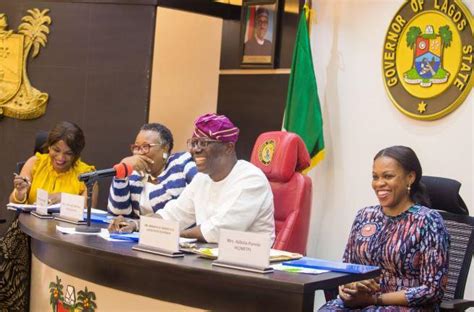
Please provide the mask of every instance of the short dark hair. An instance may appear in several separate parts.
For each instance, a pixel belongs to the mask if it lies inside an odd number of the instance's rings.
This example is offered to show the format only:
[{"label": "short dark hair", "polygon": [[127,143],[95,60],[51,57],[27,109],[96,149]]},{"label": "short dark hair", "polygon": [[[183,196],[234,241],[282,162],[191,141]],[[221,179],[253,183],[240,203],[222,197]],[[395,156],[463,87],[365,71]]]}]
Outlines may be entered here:
[{"label": "short dark hair", "polygon": [[381,157],[389,157],[397,161],[402,167],[406,172],[415,172],[416,177],[414,182],[411,186],[410,193],[410,197],[413,202],[429,207],[431,204],[425,188],[424,184],[420,182],[422,175],[422,168],[419,160],[416,154],[410,147],[402,146],[391,146],[380,151],[374,156],[374,161]]},{"label": "short dark hair", "polygon": [[55,144],[60,140],[64,141],[74,154],[76,160],[79,158],[81,153],[85,146],[85,138],[82,129],[77,125],[71,122],[65,121],[61,121],[55,125],[48,135],[47,146],[50,147]]},{"label": "short dark hair", "polygon": [[169,150],[170,154],[172,150],[174,145],[173,137],[171,131],[165,126],[159,123],[148,123],[143,125],[140,129],[142,131],[153,131],[158,133],[161,139],[161,144],[169,146]]}]

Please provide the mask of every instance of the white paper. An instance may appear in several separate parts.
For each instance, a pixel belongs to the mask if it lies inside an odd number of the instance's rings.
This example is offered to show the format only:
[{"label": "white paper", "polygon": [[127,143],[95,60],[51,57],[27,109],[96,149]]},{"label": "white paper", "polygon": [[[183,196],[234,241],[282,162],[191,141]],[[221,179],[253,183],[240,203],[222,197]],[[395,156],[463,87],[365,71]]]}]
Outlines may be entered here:
[{"label": "white paper", "polygon": [[77,232],[75,227],[67,227],[56,225],[56,230],[64,234],[79,235],[96,235],[110,241],[123,241],[110,238],[108,230],[104,228],[100,230],[102,231],[98,233],[97,233]]},{"label": "white paper", "polygon": [[[62,233],[66,234],[70,234],[87,235],[97,235],[100,233],[96,233],[78,232],[76,231],[75,227],[67,227],[56,225],[56,230]],[[105,230],[107,229],[103,229],[101,230]]]},{"label": "white paper", "polygon": [[188,243],[192,243],[197,242],[197,239],[195,238],[186,238],[180,237],[179,239],[179,243],[181,244]]},{"label": "white paper", "polygon": [[36,211],[38,214],[47,215],[48,213],[48,192],[42,189],[37,189],[36,202],[37,208],[36,206]]},{"label": "white paper", "polygon": [[101,231],[102,232],[98,233],[98,236],[108,241],[117,242],[130,242],[130,241],[118,239],[111,238],[110,235],[109,231],[106,229],[101,229]]},{"label": "white paper", "polygon": [[75,227],[64,227],[57,225],[56,226],[56,230],[62,233],[67,234],[75,234],[76,232]]},{"label": "white paper", "polygon": [[27,211],[25,212],[33,211],[36,209],[36,205],[28,204],[21,204],[13,203],[9,203],[7,204],[7,208],[8,210],[21,211]]},{"label": "white paper", "polygon": [[76,221],[82,221],[83,219],[84,202],[84,197],[80,195],[75,195],[66,193],[62,193],[61,196],[60,217]]},{"label": "white paper", "polygon": [[[106,211],[94,208],[91,208],[91,213],[96,214],[107,214],[108,212]],[[87,211],[87,209],[83,209],[85,210],[86,213]]]},{"label": "white paper", "polygon": [[[8,203],[7,205],[7,209],[10,210],[21,211],[26,212],[35,211],[37,207],[37,205],[35,204],[24,204]],[[59,208],[60,206],[59,202],[58,204],[56,204],[48,206],[48,210],[49,209]]]},{"label": "white paper", "polygon": [[[118,239],[110,238],[110,234],[107,229],[107,231],[105,231],[105,233],[100,232],[98,236],[99,236],[106,240],[110,241],[119,242],[130,243],[130,240]],[[180,246],[184,244],[188,244],[193,243],[197,241],[197,239],[185,238],[179,238],[179,242]]]},{"label": "white paper", "polygon": [[250,266],[252,267],[265,268],[269,266],[269,261],[271,242],[270,235],[266,233],[255,233],[229,230],[225,229],[221,229],[219,235],[219,243],[218,262],[231,263],[235,265]]},{"label": "white paper", "polygon": [[141,216],[140,221],[140,231],[139,244],[162,249],[171,252],[179,252],[179,223],[174,221],[165,220],[158,218]]}]

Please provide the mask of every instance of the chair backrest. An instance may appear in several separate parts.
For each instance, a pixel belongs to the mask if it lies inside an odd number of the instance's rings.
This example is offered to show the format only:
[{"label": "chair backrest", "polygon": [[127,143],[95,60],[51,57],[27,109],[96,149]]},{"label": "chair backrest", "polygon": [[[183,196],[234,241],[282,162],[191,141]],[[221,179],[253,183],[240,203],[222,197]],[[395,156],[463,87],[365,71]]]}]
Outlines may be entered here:
[{"label": "chair backrest", "polygon": [[456,214],[438,210],[444,220],[445,225],[450,236],[449,258],[448,279],[448,283],[446,291],[442,300],[463,299],[464,297],[464,292],[474,250],[474,217]]},{"label": "chair backrest", "polygon": [[48,151],[47,144],[48,132],[43,130],[39,130],[36,134],[35,139],[35,143],[34,148],[33,155],[37,153],[37,152],[42,153],[47,153]]},{"label": "chair backrest", "polygon": [[463,298],[468,274],[474,250],[474,217],[469,216],[468,208],[459,194],[461,183],[455,180],[447,178],[430,176],[422,176],[421,181],[425,186],[431,202],[431,208],[436,210],[442,215],[445,225],[450,236],[449,258],[448,281],[447,289],[442,300],[464,299]]},{"label": "chair backrest", "polygon": [[456,214],[469,215],[468,208],[459,194],[461,183],[455,180],[446,178],[430,176],[422,176],[421,181],[426,187],[431,203],[431,208],[438,210],[442,210]]},{"label": "chair backrest", "polygon": [[309,230],[310,215],[312,196],[312,184],[310,178],[299,172],[310,165],[310,157],[302,139],[297,134],[281,131],[274,131],[261,134],[257,139],[251,155],[251,162],[262,170],[270,182],[274,198],[276,238],[272,248],[305,254]]},{"label": "chair backrest", "polygon": [[[37,152],[42,153],[46,153],[48,152],[47,141],[48,136],[48,132],[43,130],[40,130],[36,133],[35,138],[35,142],[34,146],[33,155],[37,153]],[[16,173],[20,174],[21,171],[26,161],[20,161],[16,163]]]},{"label": "chair backrest", "polygon": [[16,173],[19,174],[20,174],[23,167],[26,162],[27,161],[19,161],[21,162],[17,162],[16,165]]}]

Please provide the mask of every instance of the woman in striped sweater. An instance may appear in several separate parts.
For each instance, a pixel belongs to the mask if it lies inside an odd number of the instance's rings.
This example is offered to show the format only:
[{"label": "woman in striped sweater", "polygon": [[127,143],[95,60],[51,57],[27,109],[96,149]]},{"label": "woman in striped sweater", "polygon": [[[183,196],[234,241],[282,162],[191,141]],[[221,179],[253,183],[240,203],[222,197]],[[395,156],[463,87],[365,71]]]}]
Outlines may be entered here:
[{"label": "woman in striped sweater", "polygon": [[[116,215],[137,218],[141,215],[153,213],[164,207],[167,202],[178,197],[197,172],[195,164],[190,154],[186,152],[170,154],[173,147],[173,138],[169,129],[159,123],[150,123],[142,126],[136,138],[135,143],[131,145],[132,156],[124,158],[121,162],[129,164],[133,167],[134,171],[128,178],[122,179],[114,178],[111,185],[108,202],[108,211]],[[120,224],[120,231],[128,231],[129,226],[123,217],[119,217],[113,224]]]}]

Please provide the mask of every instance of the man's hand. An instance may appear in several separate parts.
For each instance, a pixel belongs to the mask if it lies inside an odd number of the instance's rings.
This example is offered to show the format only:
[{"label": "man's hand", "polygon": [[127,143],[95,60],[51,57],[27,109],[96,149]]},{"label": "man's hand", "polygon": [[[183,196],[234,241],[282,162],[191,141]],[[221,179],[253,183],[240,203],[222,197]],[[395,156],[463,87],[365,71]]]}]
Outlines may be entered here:
[{"label": "man's hand", "polygon": [[199,241],[203,242],[207,242],[203,236],[201,231],[200,229],[200,225],[193,227],[192,228],[181,231],[180,236],[180,237],[187,238],[195,238]]},{"label": "man's hand", "polygon": [[123,216],[119,216],[115,218],[114,218],[108,227],[108,231],[111,233],[131,233],[136,230],[136,226],[135,222],[131,221],[127,221]]}]

